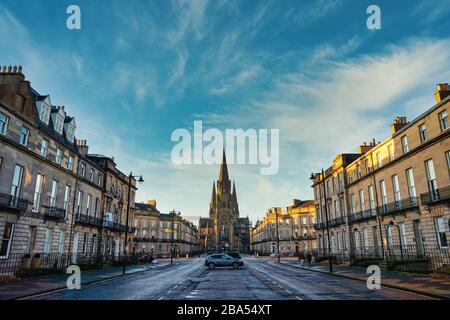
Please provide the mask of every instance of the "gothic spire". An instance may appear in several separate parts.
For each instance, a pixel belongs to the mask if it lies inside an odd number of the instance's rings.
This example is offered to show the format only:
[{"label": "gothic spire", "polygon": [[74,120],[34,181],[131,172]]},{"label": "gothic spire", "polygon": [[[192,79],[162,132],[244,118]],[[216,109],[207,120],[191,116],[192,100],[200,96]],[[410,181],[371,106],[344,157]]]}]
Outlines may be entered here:
[{"label": "gothic spire", "polygon": [[212,194],[210,205],[210,208],[214,208],[216,205],[216,191],[215,184],[213,181]]},{"label": "gothic spire", "polygon": [[220,172],[219,181],[221,182],[225,181],[229,181],[227,165],[226,160],[225,149],[223,149],[223,154],[222,163],[220,168]]}]

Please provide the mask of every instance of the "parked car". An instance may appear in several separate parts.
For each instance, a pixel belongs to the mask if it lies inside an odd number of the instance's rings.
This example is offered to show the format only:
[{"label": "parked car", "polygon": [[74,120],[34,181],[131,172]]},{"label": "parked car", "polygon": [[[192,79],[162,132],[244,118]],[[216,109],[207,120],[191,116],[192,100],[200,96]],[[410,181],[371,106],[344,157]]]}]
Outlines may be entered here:
[{"label": "parked car", "polygon": [[226,254],[234,258],[238,259],[242,259],[241,255],[239,253],[235,252],[227,252]]},{"label": "parked car", "polygon": [[155,259],[153,255],[154,254],[148,253],[150,254],[145,254],[138,258],[137,261],[140,263],[150,263],[154,261]]},{"label": "parked car", "polygon": [[213,254],[208,256],[205,260],[205,266],[206,266],[211,270],[215,268],[216,266],[219,267],[231,266],[235,269],[240,268],[238,267],[243,266],[243,262],[242,259],[235,258],[227,254]]}]

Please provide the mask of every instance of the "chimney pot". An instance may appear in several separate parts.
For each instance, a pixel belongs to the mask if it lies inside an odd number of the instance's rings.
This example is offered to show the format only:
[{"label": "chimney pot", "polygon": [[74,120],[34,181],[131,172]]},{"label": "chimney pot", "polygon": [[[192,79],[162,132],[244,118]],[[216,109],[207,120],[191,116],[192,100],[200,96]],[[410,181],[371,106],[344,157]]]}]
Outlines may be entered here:
[{"label": "chimney pot", "polygon": [[5,65],[3,65],[1,71],[2,73],[6,73],[7,69],[7,66]]},{"label": "chimney pot", "polygon": [[13,68],[13,73],[17,73],[17,67],[15,64]]},{"label": "chimney pot", "polygon": [[9,67],[8,65],[8,71],[6,72],[11,73],[12,69],[12,68],[11,64]]},{"label": "chimney pot", "polygon": [[447,82],[442,84],[438,84],[437,86],[437,90],[435,93],[436,103],[440,103],[443,100],[450,95],[450,88]]},{"label": "chimney pot", "polygon": [[18,68],[18,73],[21,74],[22,72],[22,67],[20,64]]}]

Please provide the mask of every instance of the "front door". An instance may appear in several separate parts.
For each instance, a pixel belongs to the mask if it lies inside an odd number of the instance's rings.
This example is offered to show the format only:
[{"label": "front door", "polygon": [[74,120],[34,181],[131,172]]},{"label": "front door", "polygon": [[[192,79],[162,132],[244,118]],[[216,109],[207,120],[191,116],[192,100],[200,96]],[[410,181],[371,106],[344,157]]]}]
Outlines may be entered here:
[{"label": "front door", "polygon": [[423,255],[423,242],[421,233],[420,222],[419,220],[414,220],[413,223],[414,239],[416,247],[416,251],[419,257]]}]

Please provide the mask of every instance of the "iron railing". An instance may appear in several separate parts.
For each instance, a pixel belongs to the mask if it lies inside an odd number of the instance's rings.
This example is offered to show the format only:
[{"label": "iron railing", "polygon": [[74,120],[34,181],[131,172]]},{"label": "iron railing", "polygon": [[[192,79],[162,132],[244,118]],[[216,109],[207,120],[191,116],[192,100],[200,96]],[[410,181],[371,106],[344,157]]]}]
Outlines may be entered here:
[{"label": "iron railing", "polygon": [[385,204],[383,204],[380,208],[380,213],[384,215],[389,214],[400,212],[407,210],[417,209],[419,206],[419,201],[417,197],[412,197],[404,199],[397,201],[392,202]]},{"label": "iron railing", "polygon": [[427,205],[447,200],[450,200],[450,186],[440,188],[433,191],[432,192],[424,193],[420,195],[422,203],[422,204]]},{"label": "iron railing", "polygon": [[[114,231],[125,232],[126,230],[126,225],[121,224],[113,221],[104,221],[103,223],[104,227]],[[131,226],[128,226],[128,232],[130,233],[134,233],[136,230],[136,228]]]},{"label": "iron railing", "polygon": [[28,204],[28,200],[17,197],[14,197],[10,194],[0,193],[0,208],[9,210],[26,211]]},{"label": "iron railing", "polygon": [[52,219],[62,220],[66,218],[66,210],[63,208],[58,208],[54,206],[46,206],[42,205],[44,206],[40,206],[44,209],[43,214],[45,218]]},{"label": "iron railing", "polygon": [[[353,244],[353,249],[348,251],[338,250],[333,246],[331,250],[331,257],[338,262],[350,262],[354,265],[364,261],[373,260],[377,260],[379,265],[382,265],[392,269],[398,269],[408,271],[420,271],[433,272],[446,265],[450,265],[450,248],[428,247],[430,246],[412,244],[406,245],[387,245],[384,249],[384,260],[381,246],[365,246],[362,242]],[[319,259],[326,259],[329,255],[328,248],[319,248],[318,253]],[[371,264],[378,264],[372,261]]]},{"label": "iron railing", "polygon": [[69,254],[51,253],[46,254],[42,253],[31,254],[25,253],[16,253],[14,254],[9,254],[7,258],[0,259],[0,277],[8,277],[14,275],[20,277],[30,277],[49,274],[65,272],[68,265],[73,264],[77,265],[82,269],[90,269],[101,268],[116,265],[122,265],[125,259],[127,264],[133,264],[138,263],[142,254],[133,254],[127,255],[123,254],[111,255],[81,254],[80,253],[68,255]]},{"label": "iron railing", "polygon": [[102,225],[102,219],[95,217],[87,215],[81,214],[77,214],[75,220],[76,223],[92,226],[99,227],[103,226]]}]

